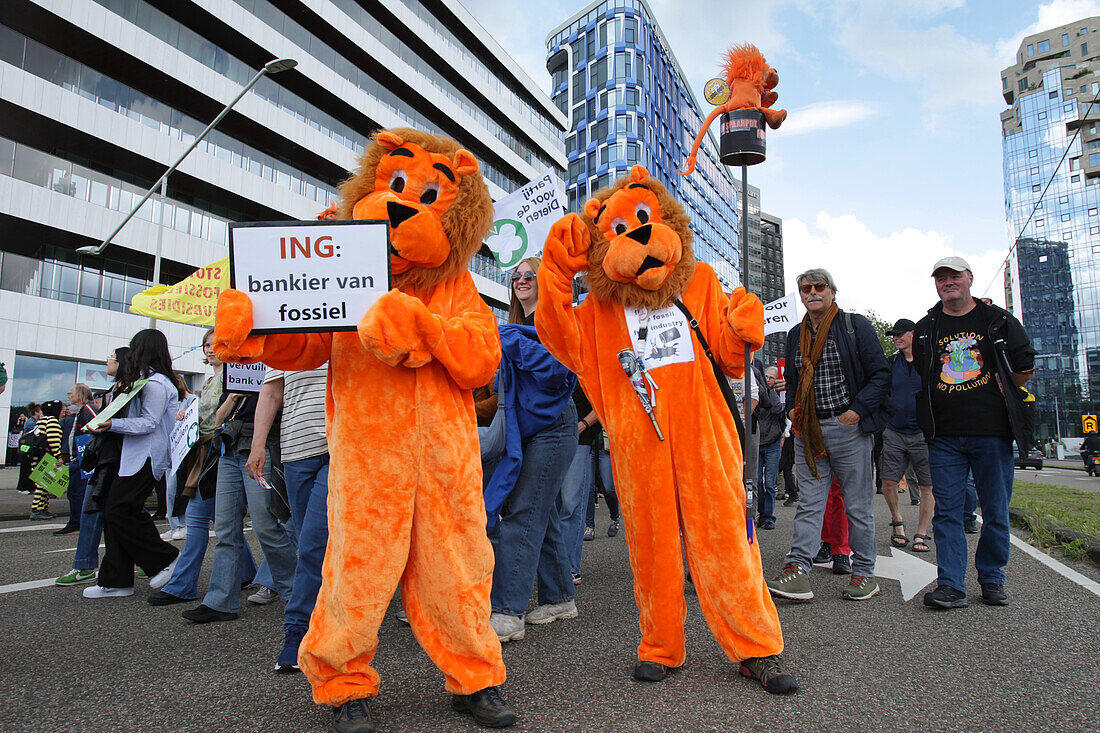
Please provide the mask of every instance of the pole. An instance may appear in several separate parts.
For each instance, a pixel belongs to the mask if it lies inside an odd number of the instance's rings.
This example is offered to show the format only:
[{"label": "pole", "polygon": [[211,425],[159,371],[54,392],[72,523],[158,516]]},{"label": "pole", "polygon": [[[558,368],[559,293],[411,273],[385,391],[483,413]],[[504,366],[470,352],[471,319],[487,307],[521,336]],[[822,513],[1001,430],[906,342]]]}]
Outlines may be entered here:
[{"label": "pole", "polygon": [[[159,285],[162,257],[162,247],[165,222],[167,175],[161,177],[160,194],[160,210],[158,218],[158,230],[153,272],[152,281],[153,286]],[[149,329],[156,328],[157,317],[150,316],[149,323]]]},{"label": "pole", "polygon": [[[754,517],[755,484],[758,471],[759,451],[755,448],[751,399],[752,381],[753,377],[751,347],[746,343],[744,357],[744,390],[743,394],[745,434],[742,439],[742,446],[744,473],[743,479],[746,490],[747,508],[748,514],[746,520],[750,528],[750,540],[752,536],[751,528]],[[747,164],[742,164],[741,169],[742,176],[741,187],[741,237],[742,255],[741,259],[742,283],[747,293],[749,282],[749,247],[748,224]]]}]

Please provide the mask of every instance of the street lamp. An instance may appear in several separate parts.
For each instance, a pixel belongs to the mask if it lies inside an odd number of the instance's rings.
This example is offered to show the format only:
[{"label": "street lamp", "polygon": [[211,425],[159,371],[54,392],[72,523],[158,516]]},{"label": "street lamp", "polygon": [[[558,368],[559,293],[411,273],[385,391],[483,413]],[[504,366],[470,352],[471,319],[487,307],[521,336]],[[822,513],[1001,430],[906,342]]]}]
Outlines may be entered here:
[{"label": "street lamp", "polygon": [[[159,187],[162,206],[158,218],[158,232],[152,281],[154,285],[159,284],[164,223],[164,202],[166,198],[167,179],[205,137],[229,112],[242,97],[266,74],[272,74],[293,68],[299,63],[293,59],[286,58],[273,60],[264,65],[206,128],[194,139],[190,145],[133,207],[129,213],[107,237],[97,246],[88,245],[77,248],[78,253],[98,256]],[[150,317],[149,327],[154,329],[157,318]]]}]

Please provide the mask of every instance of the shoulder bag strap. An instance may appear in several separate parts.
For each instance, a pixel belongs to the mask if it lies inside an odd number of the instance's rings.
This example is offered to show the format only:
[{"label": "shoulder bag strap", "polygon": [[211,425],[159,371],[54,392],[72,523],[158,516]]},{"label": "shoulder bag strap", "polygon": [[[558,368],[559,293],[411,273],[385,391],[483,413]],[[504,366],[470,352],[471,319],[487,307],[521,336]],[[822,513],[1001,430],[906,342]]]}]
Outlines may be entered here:
[{"label": "shoulder bag strap", "polygon": [[[745,432],[743,421],[737,406],[737,402],[725,374],[721,370],[712,354],[711,350],[696,321],[686,306],[679,299],[674,303],[687,319],[711,363],[714,374],[719,387],[733,416],[739,438],[743,440]],[[745,400],[751,400],[750,396],[746,395]]]}]

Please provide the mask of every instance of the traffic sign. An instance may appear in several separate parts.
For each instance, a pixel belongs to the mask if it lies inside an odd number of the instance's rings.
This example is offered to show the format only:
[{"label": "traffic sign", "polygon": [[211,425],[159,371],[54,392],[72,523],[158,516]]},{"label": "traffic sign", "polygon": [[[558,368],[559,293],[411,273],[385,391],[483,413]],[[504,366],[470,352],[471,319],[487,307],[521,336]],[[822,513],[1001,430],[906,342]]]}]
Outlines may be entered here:
[{"label": "traffic sign", "polygon": [[1081,416],[1082,430],[1085,433],[1096,432],[1098,429],[1098,418],[1096,414],[1086,414]]}]

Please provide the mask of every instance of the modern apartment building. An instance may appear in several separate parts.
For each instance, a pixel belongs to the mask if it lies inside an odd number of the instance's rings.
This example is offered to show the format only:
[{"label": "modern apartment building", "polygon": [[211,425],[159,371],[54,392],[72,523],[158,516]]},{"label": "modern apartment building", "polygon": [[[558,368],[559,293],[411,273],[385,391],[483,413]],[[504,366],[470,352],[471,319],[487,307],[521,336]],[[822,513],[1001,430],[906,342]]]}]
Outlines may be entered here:
[{"label": "modern apartment building", "polygon": [[1036,360],[1036,374],[1030,385],[1038,400],[1038,437],[1080,434],[1080,414],[1100,410],[1096,362],[1100,347],[1100,103],[1100,17],[1091,17],[1024,38],[1019,48],[1015,64],[1001,72],[1003,97],[1010,108],[1001,113],[1006,216],[1010,243],[1014,243],[1004,277],[1010,309],[1023,321],[1039,354]]},{"label": "modern apartment building", "polygon": [[[158,222],[164,222],[162,283],[176,282],[198,267],[225,256],[229,221],[309,219],[328,206],[373,130],[408,125],[453,137],[478,157],[493,197],[500,198],[550,167],[564,174],[564,115],[456,0],[398,0],[387,4],[358,0],[7,0],[0,4],[0,229],[0,357],[13,377],[0,401],[2,411],[31,400],[62,399],[74,380],[105,388],[104,357],[148,322],[127,312],[131,296],[150,286]],[[99,258],[76,254],[77,247],[98,244],[264,63],[279,57],[297,60],[296,68],[263,78],[168,179],[166,202],[149,201]],[[490,305],[507,308],[508,280],[485,251],[471,266],[477,285]],[[200,341],[202,328],[159,321],[176,355]],[[204,371],[197,351],[178,358],[178,369],[194,376]]]},{"label": "modern apartment building", "polygon": [[[781,298],[785,295],[782,219],[761,211],[759,216],[760,250],[759,256],[754,253],[753,233],[750,227],[750,290],[759,294],[765,304]],[[785,358],[786,334],[777,333],[766,337],[762,358],[769,365],[774,364],[778,358]]]},{"label": "modern apartment building", "polygon": [[697,258],[712,265],[727,289],[740,283],[740,249],[738,239],[738,206],[734,179],[728,168],[718,163],[717,146],[709,134],[699,154],[695,173],[689,176],[678,175],[702,122],[700,106],[646,0],[596,0],[552,30],[547,39],[547,69],[552,74],[551,98],[568,119],[565,143],[568,166],[566,186],[570,210],[577,211],[591,195],[628,171],[632,165],[642,163],[689,211]]}]

